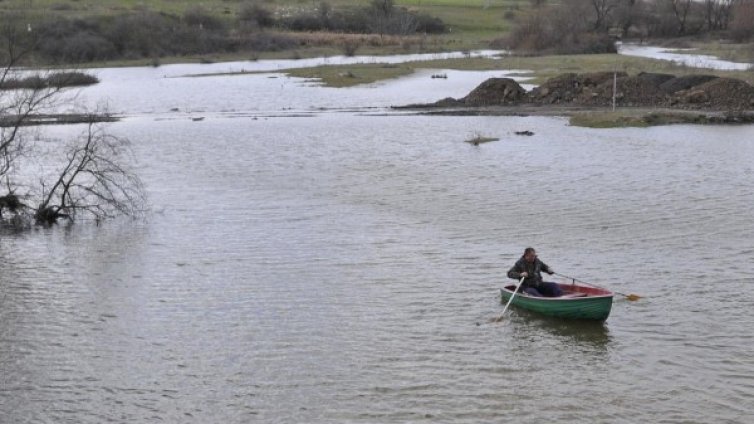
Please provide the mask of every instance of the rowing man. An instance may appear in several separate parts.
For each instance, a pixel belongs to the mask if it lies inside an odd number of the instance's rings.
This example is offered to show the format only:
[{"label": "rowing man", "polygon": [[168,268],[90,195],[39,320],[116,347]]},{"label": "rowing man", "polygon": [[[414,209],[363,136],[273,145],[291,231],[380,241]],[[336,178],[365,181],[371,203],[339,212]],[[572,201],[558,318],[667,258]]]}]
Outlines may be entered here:
[{"label": "rowing man", "polygon": [[551,275],[554,273],[553,269],[537,258],[535,248],[529,247],[525,249],[523,255],[508,272],[507,277],[518,280],[524,278],[520,290],[528,295],[542,297],[558,297],[562,295],[562,291],[556,283],[542,281],[541,270]]}]

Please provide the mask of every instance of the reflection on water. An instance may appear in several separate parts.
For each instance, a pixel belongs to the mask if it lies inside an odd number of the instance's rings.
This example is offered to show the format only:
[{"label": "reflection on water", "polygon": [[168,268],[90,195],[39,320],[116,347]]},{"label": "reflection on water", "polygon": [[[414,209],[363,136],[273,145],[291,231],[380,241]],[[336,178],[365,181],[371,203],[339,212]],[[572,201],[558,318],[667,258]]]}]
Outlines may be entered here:
[{"label": "reflection on water", "polygon": [[[76,225],[0,236],[0,422],[27,422],[435,422],[749,422],[752,414],[751,292],[741,288],[753,283],[751,207],[754,181],[752,127],[683,126],[605,130],[570,127],[560,118],[371,116],[334,110],[304,118],[211,115],[201,122],[143,114],[112,125],[112,131],[133,141],[154,212],[146,222],[114,221],[100,226]],[[503,325],[475,325],[501,313],[499,286],[524,247],[532,245],[555,270],[616,290],[644,295],[639,302],[616,302],[606,325],[551,320],[513,309]],[[143,110],[170,110],[177,98],[195,98],[194,109],[220,112],[221,98],[180,89],[179,79],[169,79],[163,100]],[[317,96],[310,105],[354,102],[371,88]],[[75,127],[43,128],[50,144],[81,129]],[[501,140],[479,146],[463,143],[475,131]],[[302,99],[322,88],[291,85],[291,98]],[[235,109],[244,102],[219,81],[218,89]],[[283,110],[288,98],[271,96],[262,110]],[[123,97],[126,109],[139,110],[142,99]],[[515,131],[534,130],[533,137],[516,137]],[[393,81],[378,90],[396,91]]]}]

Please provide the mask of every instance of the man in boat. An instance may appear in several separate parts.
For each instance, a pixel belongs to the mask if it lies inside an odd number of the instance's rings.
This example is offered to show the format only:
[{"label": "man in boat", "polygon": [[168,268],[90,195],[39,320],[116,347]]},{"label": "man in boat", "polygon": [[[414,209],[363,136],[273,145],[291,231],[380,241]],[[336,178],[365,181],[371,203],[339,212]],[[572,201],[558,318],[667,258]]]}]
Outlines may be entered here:
[{"label": "man in boat", "polygon": [[545,297],[558,297],[562,295],[562,291],[556,283],[542,281],[541,270],[551,275],[554,273],[553,269],[537,258],[535,249],[531,247],[527,247],[523,255],[508,272],[507,277],[518,280],[524,278],[519,290],[532,296]]}]

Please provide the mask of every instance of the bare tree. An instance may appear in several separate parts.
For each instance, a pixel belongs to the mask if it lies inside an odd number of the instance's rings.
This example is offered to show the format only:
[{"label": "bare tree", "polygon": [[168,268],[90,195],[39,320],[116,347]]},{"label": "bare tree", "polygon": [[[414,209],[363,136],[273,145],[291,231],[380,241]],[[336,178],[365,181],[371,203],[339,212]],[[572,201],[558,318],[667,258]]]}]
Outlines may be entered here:
[{"label": "bare tree", "polygon": [[704,17],[706,25],[706,29],[710,31],[727,29],[731,19],[733,7],[740,2],[737,0],[704,0]]},{"label": "bare tree", "polygon": [[390,22],[393,16],[395,10],[394,1],[392,0],[371,0],[370,5],[371,12],[373,13],[373,19],[371,23],[372,30],[382,36],[389,32]]},{"label": "bare tree", "polygon": [[596,31],[605,31],[609,29],[611,16],[613,12],[618,6],[618,0],[589,0],[593,11],[593,29]]},{"label": "bare tree", "polygon": [[738,41],[742,41],[754,38],[754,0],[741,0],[734,8],[733,18],[730,24],[731,36]]},{"label": "bare tree", "polygon": [[[19,162],[25,155],[30,153],[30,132],[27,127],[32,117],[48,108],[61,90],[59,87],[42,84],[35,84],[25,89],[11,89],[16,81],[20,80],[22,74],[29,78],[29,71],[18,71],[17,66],[30,55],[36,44],[36,37],[23,15],[14,15],[0,21],[0,83],[0,180],[5,189],[5,194],[0,193],[0,219],[4,208],[17,213],[25,206],[21,201],[17,192],[21,188],[14,178]],[[45,81],[40,75],[36,74],[36,81]]]},{"label": "bare tree", "polygon": [[142,183],[131,167],[134,161],[130,151],[130,141],[106,133],[100,125],[95,123],[96,117],[93,116],[84,135],[70,142],[65,151],[65,163],[50,187],[42,180],[42,199],[35,211],[35,220],[40,223],[53,223],[61,218],[74,219],[86,214],[98,221],[118,215],[134,216],[144,211],[145,197]]},{"label": "bare tree", "polygon": [[[46,76],[28,69],[19,70],[18,66],[34,50],[35,35],[24,19],[5,19],[0,24],[0,117],[0,183],[4,190],[0,192],[0,219],[4,208],[14,213],[13,219],[24,216],[41,223],[51,223],[63,217],[73,219],[87,215],[99,220],[121,214],[135,215],[142,211],[145,203],[143,185],[131,168],[134,163],[128,141],[108,134],[96,122],[102,118],[101,114],[86,115],[87,129],[83,135],[62,146],[54,145],[45,147],[52,163],[35,142],[38,131],[33,127],[40,122],[40,115],[59,106],[67,77],[59,78],[60,74]],[[48,165],[63,160],[58,173],[40,177],[41,191],[35,188],[30,166],[41,161]],[[39,199],[38,205],[32,208],[26,204],[28,198]],[[33,83],[27,86],[14,83],[27,79]]]},{"label": "bare tree", "polygon": [[675,16],[678,26],[678,34],[685,34],[688,29],[687,25],[689,16],[694,0],[668,0],[669,3],[674,16]]}]

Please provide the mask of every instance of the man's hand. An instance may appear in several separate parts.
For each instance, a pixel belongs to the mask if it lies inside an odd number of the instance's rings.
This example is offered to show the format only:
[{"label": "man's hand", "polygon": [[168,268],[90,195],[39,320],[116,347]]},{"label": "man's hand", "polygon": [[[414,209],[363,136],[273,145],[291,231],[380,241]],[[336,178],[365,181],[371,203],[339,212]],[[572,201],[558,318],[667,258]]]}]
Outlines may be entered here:
[{"label": "man's hand", "polygon": [[549,268],[547,272],[548,272],[549,275],[553,275],[554,274],[554,270],[551,268]]},{"label": "man's hand", "polygon": [[528,276],[528,272],[522,272],[521,274],[520,272],[520,277],[523,278],[529,277]]}]

